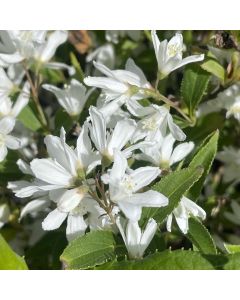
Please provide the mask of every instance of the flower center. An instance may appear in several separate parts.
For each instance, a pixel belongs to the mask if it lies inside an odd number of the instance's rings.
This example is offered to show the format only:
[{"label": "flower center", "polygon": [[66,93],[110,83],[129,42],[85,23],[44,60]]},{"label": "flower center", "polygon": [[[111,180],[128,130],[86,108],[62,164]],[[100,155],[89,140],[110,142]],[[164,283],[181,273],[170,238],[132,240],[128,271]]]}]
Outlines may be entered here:
[{"label": "flower center", "polygon": [[176,44],[171,44],[173,45],[168,45],[168,49],[167,47],[168,52],[168,56],[171,57],[175,56],[177,53],[181,53],[182,52],[182,48],[181,46]]},{"label": "flower center", "polygon": [[126,194],[132,194],[136,184],[135,184],[130,175],[125,175],[123,181],[123,183],[122,183],[126,192],[128,193]]},{"label": "flower center", "polygon": [[146,119],[142,122],[143,126],[142,125],[143,129],[153,131],[155,131],[158,127],[157,121],[155,117],[151,117],[151,118]]}]

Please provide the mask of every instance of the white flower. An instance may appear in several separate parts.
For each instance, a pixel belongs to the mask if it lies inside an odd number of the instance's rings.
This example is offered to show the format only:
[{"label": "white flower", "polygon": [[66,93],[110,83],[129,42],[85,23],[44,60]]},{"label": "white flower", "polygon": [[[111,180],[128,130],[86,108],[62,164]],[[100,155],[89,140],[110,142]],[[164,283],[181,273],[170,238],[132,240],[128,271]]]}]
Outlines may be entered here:
[{"label": "white flower", "polygon": [[[94,60],[98,63],[100,63],[111,69],[114,67],[115,60],[115,56],[114,49],[113,45],[108,43],[100,47],[98,47],[92,52],[87,55],[86,60],[88,63]],[[99,70],[95,70],[95,75],[98,75]]]},{"label": "white flower", "polygon": [[131,101],[143,99],[146,95],[140,88],[145,88],[150,89],[151,87],[144,74],[139,67],[137,67],[132,59],[128,59],[126,65],[125,70],[110,70],[105,66],[99,63],[94,62],[94,66],[107,77],[86,77],[84,80],[85,84],[91,86],[101,88],[106,97],[106,103],[113,100],[118,102],[119,107],[125,103],[128,109]]},{"label": "white flower", "polygon": [[24,31],[25,30],[20,30],[16,31],[4,31],[0,33],[0,36],[3,42],[0,45],[0,65],[5,67],[11,64],[15,64],[21,62],[25,59],[30,60],[37,62],[39,68],[43,66],[54,69],[58,69],[65,68],[69,70],[70,75],[74,74],[74,68],[67,65],[63,63],[50,62],[56,51],[57,47],[66,41],[68,35],[67,31],[60,30],[54,31],[48,34],[47,31],[40,31],[36,30],[32,31],[28,30]]},{"label": "white flower", "polygon": [[70,83],[70,85],[65,85],[64,88],[65,89],[61,89],[52,85],[46,84],[43,85],[43,88],[49,91],[54,93],[55,97],[56,96],[59,103],[66,111],[70,116],[77,116],[81,113],[88,98],[92,90],[91,90],[87,92],[87,90],[85,86],[73,78]]},{"label": "white flower", "polygon": [[205,211],[194,202],[184,196],[183,196],[179,204],[168,217],[167,220],[167,229],[170,233],[171,231],[172,222],[173,214],[179,227],[181,231],[185,234],[187,234],[189,227],[188,223],[188,219],[192,214],[192,216],[201,218],[203,221],[206,217],[206,215]]},{"label": "white flower", "polygon": [[[69,241],[75,239],[76,237],[84,235],[86,230],[88,226],[88,219],[84,218],[87,214],[96,213],[95,205],[97,205],[96,201],[89,197],[84,197],[78,205],[72,209],[68,211],[61,211],[58,207],[49,213],[42,223],[42,228],[47,231],[56,229],[60,227],[63,222],[67,219],[67,223],[66,234]],[[96,217],[100,218],[100,214]]]},{"label": "white flower", "polygon": [[194,62],[202,61],[204,58],[204,54],[198,55],[193,55],[182,59],[183,45],[183,38],[181,34],[176,33],[174,37],[168,42],[167,40],[160,42],[157,36],[156,31],[152,30],[151,34],[156,57],[157,58],[159,75],[160,79],[164,78],[170,73],[175,70],[187,64]]},{"label": "white flower", "polygon": [[22,90],[14,104],[13,103],[9,97],[5,97],[1,99],[0,100],[0,117],[10,116],[11,117],[16,118],[20,113],[24,107],[28,104],[30,95],[30,89],[29,84],[30,83],[26,82]]},{"label": "white flower", "polygon": [[0,120],[0,162],[4,160],[7,155],[7,148],[15,150],[20,148],[21,147],[21,143],[19,139],[9,134],[13,129],[15,125],[15,119],[14,119],[11,117],[5,117],[1,119]]},{"label": "white flower", "polygon": [[[102,113],[95,107],[91,106],[89,110],[91,125],[89,124],[90,131],[92,140],[95,145],[97,149],[102,155],[105,158],[111,161],[113,158],[114,150],[116,149],[121,150],[128,143],[136,129],[136,124],[134,120],[128,119],[118,121],[116,125],[111,134],[107,130],[106,121]],[[134,148],[130,147],[124,150],[126,152],[136,149],[137,145],[134,145]]]},{"label": "white flower", "polygon": [[137,221],[141,218],[142,207],[160,207],[168,205],[168,198],[162,194],[158,192],[151,190],[144,192],[138,192],[143,188],[148,186],[152,181],[156,179],[160,172],[159,168],[153,167],[142,167],[135,170],[132,170],[128,168],[127,160],[119,150],[115,150],[114,155],[114,163],[112,168],[109,173],[102,176],[102,179],[105,184],[109,184],[109,197],[111,201],[117,204],[120,209],[125,215],[129,219],[133,221]]},{"label": "white flower", "polygon": [[8,220],[10,215],[10,210],[8,205],[6,204],[1,204],[0,207],[0,227],[1,229]]},{"label": "white flower", "polygon": [[19,63],[25,59],[31,58],[34,54],[35,48],[44,43],[46,35],[46,31],[42,31],[32,30],[34,31],[26,30],[17,30],[13,31],[2,31],[0,35],[2,42],[0,49],[0,62],[2,62],[2,65],[5,66],[9,64]]},{"label": "white flower", "polygon": [[239,167],[240,169],[240,150],[235,149],[232,147],[224,147],[224,149],[218,153],[217,152],[216,158],[225,164],[224,166],[223,181],[226,182],[234,181],[234,183],[238,183],[240,180]]},{"label": "white flower", "polygon": [[176,125],[173,121],[173,119],[169,111],[165,106],[151,105],[152,113],[146,116],[138,122],[137,129],[132,139],[135,142],[141,139],[145,139],[149,141],[151,141],[155,139],[156,134],[160,134],[164,137],[167,133],[167,128],[171,132],[173,136],[176,140],[181,141],[185,140],[186,136],[180,128],[180,127]]},{"label": "white flower", "polygon": [[116,220],[116,222],[125,244],[128,251],[129,257],[133,259],[137,259],[142,258],[145,251],[149,245],[156,232],[157,228],[157,224],[155,220],[153,219],[149,219],[149,220],[144,231],[142,231],[137,222],[128,221],[126,225],[126,222],[121,222],[119,216]]},{"label": "white flower", "polygon": [[228,118],[232,116],[239,121],[240,121],[240,84],[234,84],[222,92],[220,92],[216,98],[201,104],[199,107],[197,114],[199,118],[200,117],[206,115],[210,113],[219,111],[219,110],[223,109],[227,110],[226,114],[226,118]]},{"label": "white flower", "polygon": [[65,43],[68,37],[68,32],[64,30],[56,30],[47,35],[46,41],[40,45],[41,46],[35,48],[34,54],[34,58],[38,65],[38,66],[42,67],[43,66],[52,69],[67,69],[70,75],[74,75],[75,71],[74,67],[69,66],[64,63],[56,62],[50,62],[50,61],[54,55],[57,49],[61,44]]},{"label": "white flower", "polygon": [[155,136],[157,144],[150,147],[141,147],[141,151],[144,152],[136,155],[136,159],[143,160],[150,162],[154,165],[159,167],[162,169],[167,169],[177,162],[181,161],[183,159],[192,151],[194,147],[194,143],[192,142],[180,143],[173,151],[173,146],[176,140],[174,138],[171,133],[164,137],[160,136],[162,135]]}]

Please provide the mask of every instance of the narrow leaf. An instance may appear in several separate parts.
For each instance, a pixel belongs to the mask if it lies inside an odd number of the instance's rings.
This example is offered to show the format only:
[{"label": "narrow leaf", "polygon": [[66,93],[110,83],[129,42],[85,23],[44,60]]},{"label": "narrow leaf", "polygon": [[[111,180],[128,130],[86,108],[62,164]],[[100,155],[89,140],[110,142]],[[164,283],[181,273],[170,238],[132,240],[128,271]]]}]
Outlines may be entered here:
[{"label": "narrow leaf", "polygon": [[216,247],[212,238],[206,227],[197,219],[192,217],[193,218],[189,218],[189,228],[187,236],[197,248],[200,251],[205,254],[216,254]]},{"label": "narrow leaf", "polygon": [[203,185],[208,174],[217,151],[217,149],[219,134],[218,130],[216,131],[205,139],[205,140],[194,157],[189,165],[189,167],[195,167],[201,165],[204,169],[204,171],[200,179],[193,185],[189,191],[187,196],[193,201],[197,199],[203,187]]},{"label": "narrow leaf", "polygon": [[185,70],[183,79],[181,87],[181,95],[185,103],[189,110],[190,116],[192,116],[198,104],[200,103],[209,83],[210,75],[207,71],[203,70],[199,65],[195,64],[196,65],[189,65]]}]

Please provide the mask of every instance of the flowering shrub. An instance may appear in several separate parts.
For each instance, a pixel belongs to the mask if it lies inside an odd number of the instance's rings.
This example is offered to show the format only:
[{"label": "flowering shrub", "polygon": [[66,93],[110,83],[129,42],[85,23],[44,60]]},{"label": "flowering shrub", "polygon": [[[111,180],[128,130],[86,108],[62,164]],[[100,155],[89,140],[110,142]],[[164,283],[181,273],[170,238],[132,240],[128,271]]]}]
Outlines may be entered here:
[{"label": "flowering shrub", "polygon": [[238,147],[240,112],[240,75],[239,32],[198,32],[184,31],[180,33],[155,31],[0,31],[0,265],[0,269],[217,269],[240,269],[240,242],[239,238],[240,210],[238,185],[240,159]]}]

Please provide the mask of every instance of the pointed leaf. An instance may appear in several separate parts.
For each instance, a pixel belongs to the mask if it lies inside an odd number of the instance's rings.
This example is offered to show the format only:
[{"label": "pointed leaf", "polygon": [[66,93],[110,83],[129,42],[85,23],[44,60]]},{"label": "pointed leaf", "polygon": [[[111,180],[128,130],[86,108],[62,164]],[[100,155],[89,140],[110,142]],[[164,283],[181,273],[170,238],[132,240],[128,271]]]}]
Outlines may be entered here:
[{"label": "pointed leaf", "polygon": [[190,217],[188,223],[189,221],[189,229],[187,235],[187,236],[198,249],[200,251],[205,254],[216,254],[216,247],[212,238],[206,227],[197,219],[193,217]]},{"label": "pointed leaf", "polygon": [[200,194],[204,184],[206,178],[210,170],[213,161],[217,151],[217,149],[219,134],[218,130],[216,131],[205,139],[205,140],[194,157],[189,165],[189,167],[195,167],[201,165],[204,169],[204,171],[201,177],[191,188],[187,194],[187,195],[191,200],[196,201],[196,200]]},{"label": "pointed leaf", "polygon": [[185,70],[183,79],[181,87],[181,95],[187,107],[188,107],[190,116],[192,116],[197,106],[200,102],[208,86],[208,85],[210,78],[210,74],[206,71],[202,69],[199,65],[195,64],[191,65],[189,65]]},{"label": "pointed leaf", "polygon": [[72,241],[67,247],[62,254],[60,258],[63,263],[67,269],[84,269],[91,268],[97,265],[103,264],[107,261],[115,258],[115,248],[116,244],[112,232],[108,231],[102,231],[93,231],[87,234]]}]

